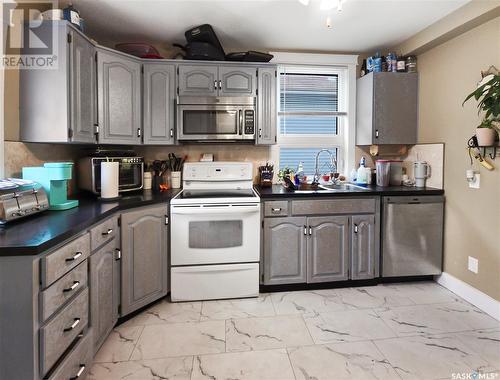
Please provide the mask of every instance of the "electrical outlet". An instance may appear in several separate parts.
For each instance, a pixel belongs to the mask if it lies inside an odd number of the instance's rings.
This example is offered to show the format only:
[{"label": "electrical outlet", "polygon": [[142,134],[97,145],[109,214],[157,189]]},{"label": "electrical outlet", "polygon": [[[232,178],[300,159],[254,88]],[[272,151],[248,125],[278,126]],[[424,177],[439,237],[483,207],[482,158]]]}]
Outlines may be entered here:
[{"label": "electrical outlet", "polygon": [[478,259],[475,258],[471,256],[468,256],[468,270],[476,274],[478,273]]},{"label": "electrical outlet", "polygon": [[478,189],[480,188],[480,174],[475,172],[474,173],[472,177],[473,178],[468,178],[468,180],[469,188]]}]

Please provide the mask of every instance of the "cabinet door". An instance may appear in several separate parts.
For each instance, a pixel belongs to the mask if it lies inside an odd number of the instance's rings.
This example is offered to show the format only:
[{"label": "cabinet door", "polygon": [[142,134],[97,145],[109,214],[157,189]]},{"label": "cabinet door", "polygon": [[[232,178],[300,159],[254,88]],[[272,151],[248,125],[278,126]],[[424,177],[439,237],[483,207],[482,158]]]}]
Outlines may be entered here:
[{"label": "cabinet door", "polygon": [[93,143],[95,142],[94,126],[97,121],[96,67],[95,56],[95,49],[91,42],[90,42],[75,31],[71,31],[70,34],[70,105],[71,109],[70,116],[70,138],[72,142]]},{"label": "cabinet door", "polygon": [[219,96],[256,96],[257,75],[256,68],[231,66],[219,66]]},{"label": "cabinet door", "polygon": [[122,316],[140,308],[166,295],[168,290],[168,265],[167,246],[166,205],[142,208],[122,214],[121,219],[122,279],[122,289],[121,306]]},{"label": "cabinet door", "polygon": [[175,80],[175,66],[171,64],[146,64],[144,66],[144,72],[143,77],[144,81],[143,94],[144,144],[156,144],[169,145],[174,144],[174,140]]},{"label": "cabinet door", "polygon": [[291,217],[289,218],[268,218],[264,219],[264,284],[268,285],[277,284],[306,283],[306,217]]},{"label": "cabinet door", "polygon": [[179,65],[178,87],[180,96],[216,96],[218,93],[217,89],[218,85],[218,66],[206,65],[199,64],[201,65]]},{"label": "cabinet door", "polygon": [[90,264],[90,303],[91,323],[93,335],[94,351],[96,353],[115,325],[118,317],[119,289],[119,262],[117,259],[116,239],[113,239],[92,255],[89,260]]},{"label": "cabinet door", "polygon": [[373,144],[417,144],[418,114],[418,74],[414,73],[375,73],[374,77],[373,92]]},{"label": "cabinet door", "polygon": [[311,217],[307,219],[309,236],[307,247],[307,283],[344,280],[348,279],[348,216],[327,216],[325,217]]},{"label": "cabinet door", "polygon": [[141,64],[133,59],[99,49],[97,53],[98,65],[98,92],[99,106],[98,110],[99,128],[99,134],[98,139],[99,143],[114,144],[140,144],[141,140]]},{"label": "cabinet door", "polygon": [[351,231],[351,279],[370,279],[375,277],[375,215],[359,215],[357,216],[352,216]]},{"label": "cabinet door", "polygon": [[257,129],[256,144],[261,145],[271,145],[276,143],[277,123],[277,87],[276,68],[260,68],[258,78],[257,116]]}]

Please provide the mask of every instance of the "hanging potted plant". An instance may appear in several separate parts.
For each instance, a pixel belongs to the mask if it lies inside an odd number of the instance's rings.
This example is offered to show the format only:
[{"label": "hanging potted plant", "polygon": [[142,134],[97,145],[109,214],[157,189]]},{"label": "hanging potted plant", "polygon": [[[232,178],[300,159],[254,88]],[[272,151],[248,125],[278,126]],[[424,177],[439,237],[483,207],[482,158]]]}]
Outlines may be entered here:
[{"label": "hanging potted plant", "polygon": [[484,117],[481,123],[476,129],[476,134],[478,141],[478,145],[483,146],[490,146],[495,144],[498,134],[497,130],[500,130],[500,74],[496,69],[494,72],[483,77],[476,90],[467,96],[462,105],[470,99],[473,98],[478,102],[478,114],[485,112]]}]

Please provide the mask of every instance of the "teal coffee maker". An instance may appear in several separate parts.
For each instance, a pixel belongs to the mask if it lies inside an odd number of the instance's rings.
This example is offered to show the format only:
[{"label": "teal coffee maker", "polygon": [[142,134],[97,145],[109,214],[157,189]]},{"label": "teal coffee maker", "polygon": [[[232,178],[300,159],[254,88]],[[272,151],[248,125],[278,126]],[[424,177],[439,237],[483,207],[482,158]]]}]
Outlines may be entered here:
[{"label": "teal coffee maker", "polygon": [[73,163],[69,162],[55,162],[53,163],[46,163],[41,167],[24,167],[22,170],[22,174],[23,178],[35,181],[42,185],[42,186],[48,195],[49,200],[50,210],[64,210],[79,206],[78,205],[78,200],[67,200],[67,183],[72,177],[72,171]]}]

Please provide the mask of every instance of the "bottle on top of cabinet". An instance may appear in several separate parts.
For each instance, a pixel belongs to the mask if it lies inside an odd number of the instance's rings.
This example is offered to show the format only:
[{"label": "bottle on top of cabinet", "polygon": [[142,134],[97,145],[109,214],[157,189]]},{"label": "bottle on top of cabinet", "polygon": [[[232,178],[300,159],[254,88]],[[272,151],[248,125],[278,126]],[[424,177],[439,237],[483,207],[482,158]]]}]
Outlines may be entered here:
[{"label": "bottle on top of cabinet", "polygon": [[396,71],[399,72],[405,72],[406,70],[406,64],[405,57],[401,55],[397,58],[396,67]]}]

